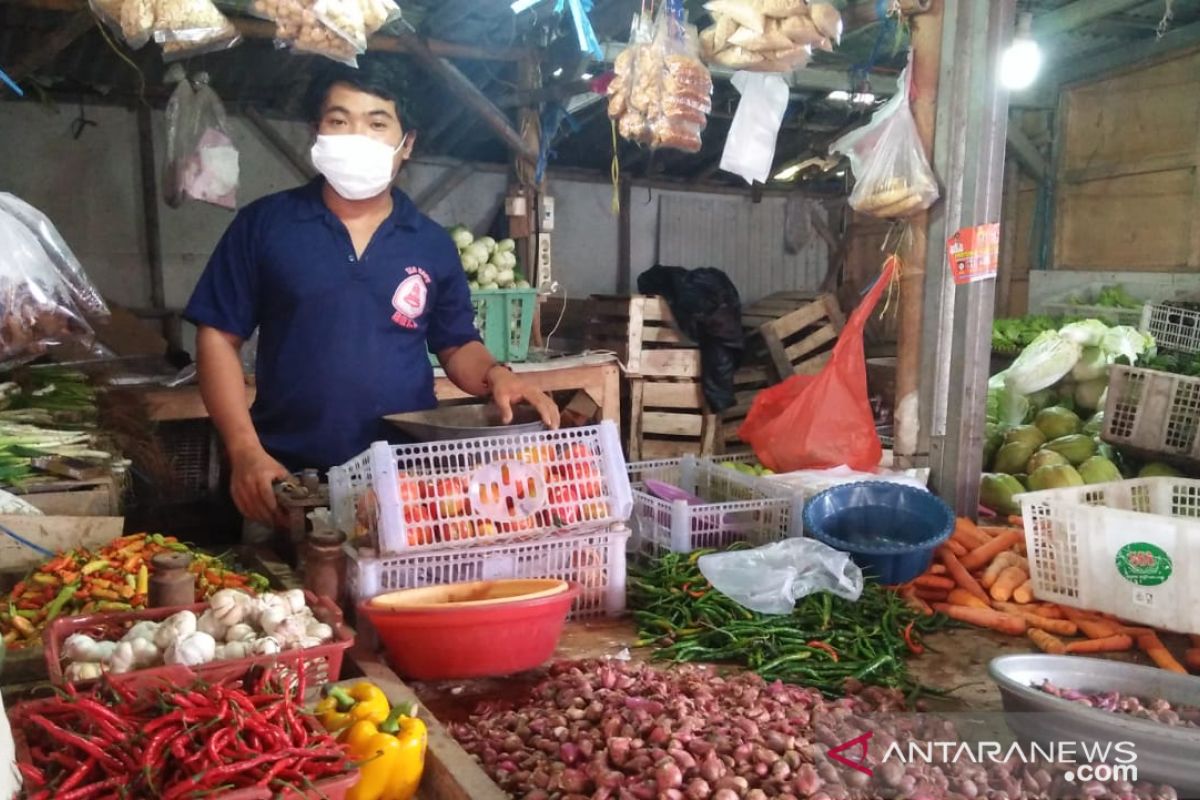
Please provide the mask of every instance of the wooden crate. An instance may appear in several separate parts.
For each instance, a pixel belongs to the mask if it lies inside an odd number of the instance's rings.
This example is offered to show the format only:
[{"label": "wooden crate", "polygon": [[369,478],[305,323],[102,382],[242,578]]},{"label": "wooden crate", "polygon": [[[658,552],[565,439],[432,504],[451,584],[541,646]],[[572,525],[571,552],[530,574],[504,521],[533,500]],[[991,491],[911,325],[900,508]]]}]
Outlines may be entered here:
[{"label": "wooden crate", "polygon": [[816,374],[829,361],[833,346],[846,321],[834,296],[826,294],[800,308],[776,320],[763,324],[759,329],[771,362],[779,379],[783,380],[793,375]]},{"label": "wooden crate", "polygon": [[772,322],[805,306],[822,296],[821,292],[807,291],[787,291],[774,293],[742,308],[742,321],[745,328],[757,332],[761,325]]},{"label": "wooden crate", "polygon": [[721,413],[720,432],[718,445],[722,453],[744,452],[750,449],[738,436],[738,429],[744,421],[758,392],[772,384],[774,376],[772,368],[762,366],[752,366],[740,369],[735,377],[735,387],[736,405]]},{"label": "wooden crate", "polygon": [[590,301],[592,307],[587,329],[586,345],[589,350],[606,350],[615,352],[630,377],[698,378],[700,374],[700,350],[677,330],[668,305],[662,298],[639,295],[625,297],[619,296],[593,295]]},{"label": "wooden crate", "polygon": [[39,509],[44,515],[81,517],[100,516],[118,516],[121,511],[121,488],[115,479],[110,477],[87,481],[74,481],[70,480],[50,481],[35,485],[18,496]]},{"label": "wooden crate", "polygon": [[630,381],[630,404],[631,408],[627,459],[631,462],[676,457],[687,454],[698,455],[711,455],[719,451],[718,446],[720,418],[707,409],[699,380],[665,380],[633,377]]}]

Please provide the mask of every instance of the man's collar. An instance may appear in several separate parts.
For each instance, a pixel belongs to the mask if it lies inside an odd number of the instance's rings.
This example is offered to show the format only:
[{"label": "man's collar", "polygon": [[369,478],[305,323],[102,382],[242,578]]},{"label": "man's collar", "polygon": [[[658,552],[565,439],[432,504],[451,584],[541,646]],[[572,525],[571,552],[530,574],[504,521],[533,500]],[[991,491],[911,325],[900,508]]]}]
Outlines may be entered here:
[{"label": "man's collar", "polygon": [[[324,202],[322,193],[325,181],[323,177],[318,176],[299,189],[299,202],[297,206],[297,216],[301,221],[318,218],[325,214],[333,215]],[[415,231],[419,225],[420,212],[406,194],[393,186],[391,192],[393,203],[393,208],[388,219],[393,225]]]}]

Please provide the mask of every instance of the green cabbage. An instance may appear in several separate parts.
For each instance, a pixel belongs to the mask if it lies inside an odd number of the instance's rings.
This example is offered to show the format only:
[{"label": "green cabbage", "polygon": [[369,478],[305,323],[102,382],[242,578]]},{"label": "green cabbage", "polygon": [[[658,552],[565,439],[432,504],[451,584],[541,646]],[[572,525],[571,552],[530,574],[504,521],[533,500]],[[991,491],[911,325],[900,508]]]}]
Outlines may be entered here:
[{"label": "green cabbage", "polygon": [[1106,377],[1108,373],[1109,361],[1105,353],[1100,347],[1088,346],[1083,349],[1080,359],[1073,369],[1071,374],[1073,379],[1078,382],[1084,382]]},{"label": "green cabbage", "polygon": [[1111,361],[1122,358],[1126,359],[1129,364],[1135,364],[1142,354],[1154,355],[1155,341],[1150,335],[1142,333],[1130,326],[1117,326],[1108,330],[1100,344],[1101,348]]},{"label": "green cabbage", "polygon": [[1059,330],[1059,334],[1084,347],[1099,347],[1109,328],[1102,322],[1095,319],[1089,319],[1079,322],[1071,323],[1064,326]]},{"label": "green cabbage", "polygon": [[474,237],[468,229],[462,225],[458,225],[449,230],[449,234],[460,252],[470,245],[474,241]]},{"label": "green cabbage", "polygon": [[1079,359],[1082,349],[1079,343],[1055,332],[1046,332],[1040,336],[1018,356],[1007,371],[1005,382],[1008,389],[1021,395],[1028,395],[1052,386],[1070,373]]}]

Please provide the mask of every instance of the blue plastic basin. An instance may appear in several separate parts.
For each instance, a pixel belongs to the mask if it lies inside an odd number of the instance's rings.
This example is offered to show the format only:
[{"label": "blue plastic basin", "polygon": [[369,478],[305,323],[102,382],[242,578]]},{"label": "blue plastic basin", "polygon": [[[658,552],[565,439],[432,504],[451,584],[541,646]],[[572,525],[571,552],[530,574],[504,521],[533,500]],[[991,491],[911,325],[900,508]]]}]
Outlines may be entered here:
[{"label": "blue plastic basin", "polygon": [[922,574],[929,568],[936,548],[950,537],[956,523],[950,507],[931,493],[909,486],[876,481],[840,485],[818,494],[806,503],[803,516],[806,534],[836,549],[849,553],[866,574],[888,585],[904,583]]}]

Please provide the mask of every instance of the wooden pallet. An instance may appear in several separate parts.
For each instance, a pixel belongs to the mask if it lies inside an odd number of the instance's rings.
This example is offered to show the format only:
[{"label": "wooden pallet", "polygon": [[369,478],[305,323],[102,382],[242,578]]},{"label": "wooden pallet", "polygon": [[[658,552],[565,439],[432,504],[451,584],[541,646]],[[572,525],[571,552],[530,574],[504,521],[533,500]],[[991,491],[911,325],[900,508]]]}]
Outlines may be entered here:
[{"label": "wooden pallet", "polygon": [[687,454],[698,455],[710,455],[719,452],[720,417],[707,409],[699,380],[665,380],[633,377],[630,381],[630,404],[631,408],[627,459],[631,462],[676,457]]},{"label": "wooden pallet", "polygon": [[699,349],[678,331],[667,303],[662,298],[642,295],[626,296],[593,295],[590,301],[591,309],[585,340],[588,350],[607,350],[615,352],[631,377],[698,378],[701,374]]},{"label": "wooden pallet", "polygon": [[749,330],[757,331],[761,325],[772,322],[805,306],[822,296],[821,292],[809,291],[786,291],[772,294],[744,307],[742,313],[743,326]]},{"label": "wooden pallet", "polygon": [[846,321],[835,296],[827,294],[776,320],[763,324],[759,329],[771,362],[779,379],[783,380],[794,375],[815,374],[828,362],[835,342]]},{"label": "wooden pallet", "polygon": [[749,450],[749,446],[738,437],[738,430],[745,419],[757,393],[774,382],[773,369],[763,366],[752,366],[740,369],[735,377],[735,388],[736,404],[721,414],[721,428],[718,445],[723,453],[743,452]]}]

